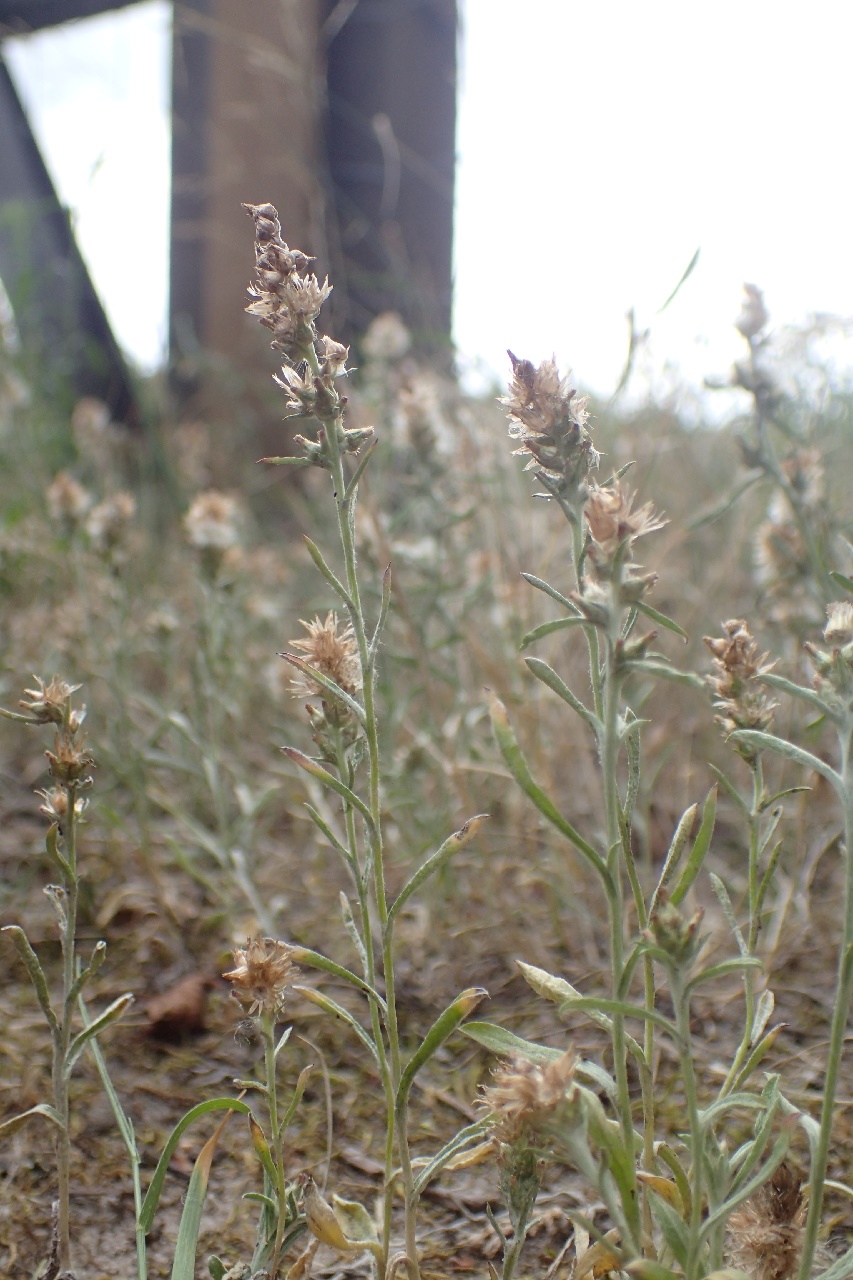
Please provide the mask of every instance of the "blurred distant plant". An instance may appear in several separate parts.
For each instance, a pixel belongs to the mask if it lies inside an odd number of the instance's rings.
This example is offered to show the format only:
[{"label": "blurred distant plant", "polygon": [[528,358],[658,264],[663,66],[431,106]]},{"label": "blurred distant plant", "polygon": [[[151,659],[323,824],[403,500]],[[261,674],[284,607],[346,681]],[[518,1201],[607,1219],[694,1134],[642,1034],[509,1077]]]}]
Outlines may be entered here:
[{"label": "blurred distant plant", "polygon": [[853,530],[844,512],[835,509],[829,499],[824,449],[819,430],[821,409],[804,417],[790,384],[761,290],[753,284],[745,284],[743,305],[735,326],[749,347],[746,359],[737,361],[728,384],[746,392],[752,400],[752,412],[738,436],[746,473],[720,505],[696,523],[723,513],[757,484],[764,481],[771,489],[765,517],[755,533],[755,563],[759,584],[771,604],[773,616],[800,637],[812,630],[841,586],[849,590],[850,579],[839,572],[841,564],[853,569],[850,537]]}]

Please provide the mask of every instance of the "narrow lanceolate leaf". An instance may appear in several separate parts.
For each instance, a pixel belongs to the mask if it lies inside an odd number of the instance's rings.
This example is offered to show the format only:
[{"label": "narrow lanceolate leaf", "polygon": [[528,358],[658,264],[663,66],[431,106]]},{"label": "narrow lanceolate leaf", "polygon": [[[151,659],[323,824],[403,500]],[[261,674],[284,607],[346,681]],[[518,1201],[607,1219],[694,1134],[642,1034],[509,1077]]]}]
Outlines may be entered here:
[{"label": "narrow lanceolate leaf", "polygon": [[610,874],[604,861],[599,854],[576,830],[560,812],[544,791],[535,781],[510,725],[504,704],[489,692],[490,712],[493,729],[502,755],[515,780],[541,813],[562,833],[595,868],[607,886],[612,887]]},{"label": "narrow lanceolate leaf", "polygon": [[578,614],[565,618],[552,620],[539,625],[527,633],[522,639],[519,646],[521,650],[555,632],[577,626],[589,625],[586,618]]},{"label": "narrow lanceolate leaf", "polygon": [[758,730],[735,730],[731,735],[731,739],[762,749],[768,749],[781,756],[808,769],[811,769],[827,779],[839,793],[843,792],[844,783],[841,777],[829,764],[810,752],[773,735]]},{"label": "narrow lanceolate leaf", "polygon": [[65,1063],[66,1073],[70,1073],[73,1066],[86,1044],[121,1017],[133,1002],[134,998],[132,994],[127,993],[111,1003],[105,1011],[95,1018],[72,1040],[67,1053]]},{"label": "narrow lanceolate leaf", "polygon": [[46,1103],[38,1103],[24,1112],[14,1116],[0,1124],[0,1134],[4,1137],[10,1136],[14,1131],[32,1117],[40,1116],[50,1120],[60,1129],[64,1129],[63,1122],[53,1106]]},{"label": "narrow lanceolate leaf", "polygon": [[716,817],[717,790],[714,786],[708,793],[703,807],[700,827],[685,866],[670,896],[672,903],[677,905],[681,902],[700,871],[709,847],[713,833]]},{"label": "narrow lanceolate leaf", "polygon": [[385,1001],[376,989],[359,976],[320,953],[304,947],[294,946],[291,950],[291,957],[297,963],[309,965],[314,968],[324,971],[353,986],[375,999],[382,1010],[386,1008]]},{"label": "narrow lanceolate leaf", "polygon": [[[471,1157],[471,1163],[479,1163],[479,1159],[474,1159],[475,1154],[479,1156],[482,1145],[472,1148],[470,1144],[487,1132],[491,1124],[491,1117],[485,1116],[459,1131],[419,1172],[414,1183],[414,1192],[418,1196],[433,1178],[444,1169],[464,1168],[466,1157]],[[494,1158],[494,1145],[490,1140],[486,1145]]]},{"label": "narrow lanceolate leaf", "polygon": [[170,1280],[194,1280],[198,1237],[202,1213],[206,1197],[214,1154],[221,1134],[229,1118],[229,1113],[224,1116],[214,1133],[201,1150],[194,1166],[184,1203]]},{"label": "narrow lanceolate leaf", "polygon": [[692,994],[699,985],[722,978],[735,973],[739,973],[746,969],[763,970],[763,964],[758,957],[746,955],[744,956],[731,958],[708,967],[693,977],[685,989],[686,996]]},{"label": "narrow lanceolate leaf", "polygon": [[258,464],[281,466],[306,467],[310,465],[310,460],[304,456],[268,456],[258,459]]},{"label": "narrow lanceolate leaf", "polygon": [[277,1174],[268,1141],[260,1125],[250,1112],[248,1119],[250,1138],[254,1149],[264,1169],[274,1186],[277,1180]]},{"label": "narrow lanceolate leaf", "polygon": [[324,993],[313,988],[297,985],[291,988],[310,1002],[328,1013],[340,1018],[352,1029],[374,1058],[378,1065],[381,1065],[378,1049],[370,1035],[346,1009]]},{"label": "narrow lanceolate leaf", "polygon": [[66,879],[70,881],[74,879],[74,873],[70,865],[60,851],[58,845],[59,827],[58,823],[53,823],[46,834],[45,841],[46,854]]},{"label": "narrow lanceolate leaf", "polygon": [[517,1054],[533,1062],[544,1063],[555,1061],[563,1056],[563,1051],[549,1046],[544,1046],[522,1038],[502,1026],[481,1021],[469,1022],[461,1028],[463,1033],[497,1055]]},{"label": "narrow lanceolate leaf", "polygon": [[381,601],[379,615],[374,632],[368,647],[368,667],[372,668],[374,664],[386,623],[391,600],[391,584],[392,578],[391,565],[388,564],[383,574]]},{"label": "narrow lanceolate leaf", "polygon": [[571,613],[580,615],[580,612],[575,604],[567,597],[557,589],[535,575],[524,572],[521,575],[529,584],[542,591],[550,597],[565,607]]},{"label": "narrow lanceolate leaf", "polygon": [[672,838],[649,908],[649,916],[653,913],[657,904],[657,900],[661,890],[667,888],[670,880],[677,868],[693,827],[698,809],[698,805],[692,804],[682,814]]},{"label": "narrow lanceolate leaf", "polygon": [[40,1005],[54,1037],[59,1034],[58,1021],[51,1004],[46,979],[39,960],[24,932],[19,926],[12,925],[3,927],[1,931],[10,935],[25,966],[38,998]]},{"label": "narrow lanceolate leaf", "polygon": [[537,658],[526,658],[525,663],[533,675],[550,688],[582,718],[596,735],[602,726],[596,715],[579,700],[557,673],[545,662]]},{"label": "narrow lanceolate leaf", "polygon": [[397,1109],[404,1107],[411,1085],[419,1071],[426,1062],[452,1034],[460,1024],[489,993],[483,988],[469,988],[462,992],[443,1012],[432,1026],[402,1072],[397,1092]]},{"label": "narrow lanceolate leaf", "polygon": [[379,442],[377,437],[374,437],[363,451],[357,465],[344,490],[343,500],[345,504],[351,499],[366,468],[369,464],[374,451]]},{"label": "narrow lanceolate leaf", "polygon": [[678,635],[686,642],[689,638],[687,632],[675,621],[643,601],[638,601],[636,606],[643,614],[658,624]]},{"label": "narrow lanceolate leaf", "polygon": [[352,598],[344,585],[326,562],[319,548],[309,537],[305,536],[304,541],[314,563],[320,572],[346,606],[351,609],[353,605]]},{"label": "narrow lanceolate leaf", "polygon": [[280,749],[284,755],[312,776],[323,782],[330,789],[338,794],[360,813],[371,828],[375,825],[369,809],[359,797],[349,788],[320,764],[297,749],[292,747],[284,747]]},{"label": "narrow lanceolate leaf", "polygon": [[139,1228],[146,1234],[150,1231],[156,1211],[166,1174],[174,1152],[185,1130],[196,1120],[209,1112],[218,1110],[238,1111],[246,1115],[251,1111],[247,1104],[238,1099],[219,1097],[198,1104],[185,1114],[174,1128],[162,1152],[141,1208],[138,1221]]},{"label": "narrow lanceolate leaf", "polygon": [[825,715],[835,718],[833,710],[827,702],[813,689],[799,685],[775,673],[769,672],[761,676],[761,683],[806,702]]},{"label": "narrow lanceolate leaf", "polygon": [[421,885],[474,837],[488,819],[489,814],[479,814],[466,821],[460,829],[455,832],[419,867],[406,884],[390,908],[386,930],[389,934],[395,919],[404,904]]}]

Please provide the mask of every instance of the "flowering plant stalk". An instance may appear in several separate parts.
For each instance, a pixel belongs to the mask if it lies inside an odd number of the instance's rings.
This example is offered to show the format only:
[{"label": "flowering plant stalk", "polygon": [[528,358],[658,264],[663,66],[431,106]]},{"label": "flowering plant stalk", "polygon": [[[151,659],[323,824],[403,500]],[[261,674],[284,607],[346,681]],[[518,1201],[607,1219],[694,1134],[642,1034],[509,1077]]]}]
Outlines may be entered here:
[{"label": "flowering plant stalk", "polygon": [[[307,1223],[317,1238],[344,1251],[372,1253],[380,1277],[398,1260],[391,1255],[393,1198],[398,1178],[403,1189],[405,1262],[411,1280],[418,1280],[417,1205],[425,1184],[483,1129],[481,1122],[472,1125],[417,1171],[411,1152],[408,1119],[409,1094],[416,1075],[485,994],[480,988],[463,991],[438,1017],[410,1057],[404,1053],[397,1008],[394,932],[400,910],[420,885],[474,835],[484,815],[470,819],[417,870],[393,902],[386,887],[376,675],[379,650],[391,597],[390,567],[383,576],[379,617],[371,624],[365,613],[357,561],[355,517],[358,487],[376,444],[373,429],[345,426],[346,399],[337,386],[346,372],[347,348],[329,336],[318,336],[315,323],[331,287],[309,272],[310,258],[284,243],[276,210],[270,204],[245,206],[255,225],[256,275],[247,309],[273,334],[272,346],[285,360],[276,380],[286,395],[287,417],[316,423],[315,435],[296,434],[297,455],[262,459],[269,464],[321,468],[329,476],[342,564],[336,571],[313,540],[305,538],[310,556],[347,619],[343,624],[335,611],[304,625],[308,633],[281,656],[295,668],[295,694],[313,699],[306,707],[316,751],[313,757],[294,747],[283,748],[286,756],[339,799],[343,825],[339,833],[313,805],[306,806],[313,822],[344,862],[356,901],[342,894],[342,919],[357,958],[359,973],[304,947],[292,947],[291,956],[348,984],[367,1002],[367,1026],[329,996],[312,988],[297,988],[308,999],[347,1022],[371,1055],[380,1076],[385,1107],[384,1189],[379,1233],[364,1209],[339,1200],[329,1205],[314,1188],[306,1199]],[[365,785],[359,789],[358,772],[366,772]]]},{"label": "flowering plant stalk", "polygon": [[36,677],[37,689],[26,690],[20,713],[0,708],[2,717],[28,725],[54,725],[54,749],[46,751],[53,786],[40,792],[44,802],[40,809],[50,823],[45,842],[47,855],[61,882],[45,888],[58,922],[62,961],[62,987],[58,1000],[52,999],[45,971],[24,930],[15,924],[2,930],[10,935],[27,970],[50,1031],[52,1052],[52,1102],[39,1103],[0,1126],[0,1132],[8,1132],[30,1118],[41,1115],[55,1126],[58,1190],[53,1258],[57,1271],[69,1271],[71,1256],[70,1201],[71,1162],[69,1085],[72,1071],[82,1052],[105,1028],[120,1018],[134,998],[126,993],[94,1019],[85,1018],[82,1028],[75,1032],[75,1013],[85,987],[102,966],[106,955],[106,942],[97,941],[88,964],[82,968],[75,948],[80,880],[78,868],[78,828],[87,804],[85,793],[92,785],[91,769],[94,763],[81,732],[86,710],[72,706],[72,696],[80,686],[70,685],[55,676],[48,685]]},{"label": "flowering plant stalk", "polygon": [[[584,996],[564,979],[520,962],[521,971],[533,989],[565,1010],[585,1010],[609,1036],[612,1072],[522,1039],[487,1023],[468,1023],[466,1032],[508,1059],[484,1096],[503,1163],[517,1163],[526,1150],[569,1163],[590,1182],[606,1207],[612,1228],[605,1233],[583,1214],[573,1214],[578,1240],[592,1241],[575,1274],[621,1269],[656,1280],[677,1276],[696,1280],[724,1267],[727,1220],[778,1174],[791,1136],[779,1120],[787,1107],[775,1075],[756,1093],[748,1082],[779,1030],[764,1034],[772,1005],[757,993],[757,931],[775,860],[758,872],[779,815],[766,826],[763,812],[780,797],[767,797],[758,771],[752,808],[748,940],[735,928],[738,954],[713,964],[702,961],[701,911],[686,916],[681,908],[705,861],[714,828],[716,791],[709,792],[692,842],[699,805],[691,805],[677,825],[656,882],[645,885],[631,845],[632,816],[640,785],[640,721],[628,703],[633,677],[670,678],[701,689],[700,677],[676,671],[652,647],[659,631],[637,632],[642,619],[683,636],[681,628],[649,603],[657,575],[644,573],[634,559],[637,540],[663,526],[650,504],[636,508],[619,472],[599,483],[592,476],[600,461],[587,427],[586,405],[550,360],[537,367],[511,355],[514,375],[507,400],[511,433],[546,492],[539,495],[560,509],[569,523],[575,582],[564,592],[530,573],[525,578],[561,606],[562,616],[530,631],[521,648],[560,630],[582,630],[587,644],[591,701],[584,701],[541,658],[526,658],[529,671],[571,707],[592,735],[598,755],[602,792],[601,829],[586,838],[533,777],[501,702],[493,699],[492,718],[498,744],[513,776],[540,812],[582,856],[601,884],[609,923],[610,990],[606,996]],[[745,1027],[736,1057],[716,1100],[703,1100],[696,1074],[691,1009],[697,989],[741,974],[746,990]],[[746,724],[767,726],[772,709],[758,683],[768,670],[745,629],[711,645],[718,659],[717,707],[747,715]],[[677,1055],[684,1100],[683,1151],[657,1135],[657,1036],[667,1036]],[[731,1117],[744,1111],[754,1116],[753,1135],[730,1155],[726,1130]],[[629,1062],[639,1077],[641,1117],[636,1125]],[[660,973],[664,974],[673,1012],[660,1009],[658,990]],[[735,918],[721,880],[717,891],[732,923]],[[516,1266],[513,1252],[505,1250],[504,1280]],[[750,752],[748,731],[736,734],[742,755]],[[627,1026],[635,1019],[643,1030],[636,1039]],[[633,938],[627,929],[629,910],[637,922]],[[755,677],[746,697],[744,677]]]}]

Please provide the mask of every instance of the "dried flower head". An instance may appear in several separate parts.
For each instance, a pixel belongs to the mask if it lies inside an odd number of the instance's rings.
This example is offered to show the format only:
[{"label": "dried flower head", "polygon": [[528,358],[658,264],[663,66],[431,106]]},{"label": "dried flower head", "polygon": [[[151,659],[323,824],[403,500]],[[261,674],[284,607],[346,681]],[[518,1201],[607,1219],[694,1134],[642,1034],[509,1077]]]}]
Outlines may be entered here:
[{"label": "dried flower head", "polygon": [[92,496],[68,471],[61,471],[56,475],[46,491],[48,507],[52,519],[58,523],[74,525],[81,521],[92,504]]},{"label": "dried flower head", "polygon": [[493,1083],[481,1090],[480,1104],[493,1114],[493,1133],[499,1142],[511,1144],[523,1139],[528,1135],[547,1131],[549,1125],[562,1119],[571,1111],[577,1092],[574,1079],[578,1056],[572,1051],[568,1051],[557,1058],[545,1063],[535,1063],[515,1053],[500,1063],[493,1073]]},{"label": "dried flower head", "polygon": [[364,334],[361,345],[364,354],[373,361],[387,363],[397,361],[407,354],[411,346],[411,335],[399,314],[393,311],[385,311],[372,320]]},{"label": "dried flower head", "polygon": [[282,1008],[284,1001],[283,993],[286,987],[291,984],[298,971],[292,960],[292,949],[289,944],[269,938],[255,937],[247,940],[246,948],[236,948],[233,954],[235,968],[222,976],[232,984],[232,994],[247,1008],[249,1016],[260,1014],[276,1015]]},{"label": "dried flower head", "polygon": [[239,543],[240,505],[237,499],[231,495],[212,489],[196,495],[184,517],[184,527],[190,543],[197,548],[223,551]]},{"label": "dried flower head", "polygon": [[743,287],[745,296],[743,302],[741,311],[735,323],[737,330],[749,341],[757,337],[769,322],[769,315],[766,309],[762,292],[755,284],[745,283]]},{"label": "dried flower head", "polygon": [[510,421],[509,435],[521,443],[513,454],[531,456],[526,469],[535,468],[553,490],[569,497],[575,496],[590,470],[598,465],[599,457],[587,428],[587,397],[578,397],[568,378],[561,378],[554,359],[543,362],[537,367],[509,352],[513,373],[508,396],[500,401],[507,408]]},{"label": "dried flower head", "polygon": [[57,731],[53,752],[47,750],[45,754],[49,762],[49,773],[61,786],[79,788],[91,785],[89,771],[94,765],[94,760],[87,750],[83,739],[78,740],[76,729],[64,728]]},{"label": "dried flower head", "polygon": [[259,205],[243,204],[255,224],[256,277],[248,292],[252,300],[245,310],[273,333],[272,346],[292,359],[300,360],[307,345],[312,345],[316,337],[314,322],[331,290],[327,278],[321,286],[315,275],[306,273],[312,258],[286,244],[281,237],[281,227],[275,206],[267,203]]},{"label": "dried flower head", "polygon": [[61,725],[73,719],[75,730],[82,722],[85,711],[73,712],[70,707],[70,699],[72,694],[81,688],[81,684],[70,685],[55,675],[47,686],[39,677],[34,675],[38,689],[24,689],[25,698],[18,704],[23,711],[39,723],[52,723]]},{"label": "dried flower head", "polygon": [[[39,812],[46,816],[51,823],[56,823],[61,830],[68,813],[68,792],[62,786],[48,789],[41,789],[36,792],[45,802],[39,807]],[[74,802],[74,812],[77,818],[81,818],[88,806],[88,798],[76,794]]]},{"label": "dried flower head", "polygon": [[631,510],[635,495],[617,481],[606,488],[591,484],[584,510],[592,539],[605,559],[612,559],[618,549],[626,542],[631,546],[635,539],[662,528],[667,522],[657,516],[650,501],[636,511]]},{"label": "dried flower head", "polygon": [[120,491],[99,503],[90,510],[85,522],[85,529],[93,545],[97,550],[105,553],[115,550],[123,540],[128,526],[136,513],[136,504],[133,495],[126,491]]},{"label": "dried flower head", "polygon": [[829,603],[827,607],[827,623],[824,629],[824,638],[827,644],[834,648],[843,648],[853,642],[853,602],[847,601]]},{"label": "dried flower head", "polygon": [[[352,695],[358,692],[362,685],[361,669],[357,646],[352,626],[348,624],[339,630],[338,614],[331,610],[323,622],[318,616],[311,622],[299,621],[308,633],[308,637],[290,640],[291,645],[305,654],[305,659],[310,666],[339,685],[345,692]],[[293,697],[329,696],[327,691],[305,671],[292,680]]]},{"label": "dried flower head", "polygon": [[758,1192],[732,1213],[728,1221],[729,1237],[729,1258],[731,1265],[744,1272],[754,1280],[787,1280],[797,1272],[802,1252],[806,1207],[801,1180],[787,1162],[783,1162]]},{"label": "dried flower head", "polygon": [[[727,736],[738,729],[768,730],[772,722],[774,710],[778,704],[769,698],[761,682],[762,677],[771,671],[775,663],[767,663],[769,653],[759,654],[757,644],[743,620],[734,619],[721,624],[724,634],[722,638],[703,637],[714,657],[714,673],[708,677],[708,684],[714,695],[714,706],[720,713],[716,718]],[[741,743],[735,747],[747,763],[753,765],[758,757],[755,748]]]}]

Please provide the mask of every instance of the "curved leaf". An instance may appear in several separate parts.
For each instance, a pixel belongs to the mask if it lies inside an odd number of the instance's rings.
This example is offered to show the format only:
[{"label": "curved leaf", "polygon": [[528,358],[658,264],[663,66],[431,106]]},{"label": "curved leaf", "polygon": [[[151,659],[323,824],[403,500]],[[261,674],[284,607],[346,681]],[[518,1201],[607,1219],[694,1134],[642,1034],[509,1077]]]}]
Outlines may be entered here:
[{"label": "curved leaf", "polygon": [[428,878],[442,867],[455,852],[463,847],[473,838],[488,819],[489,814],[478,814],[465,822],[461,828],[446,839],[436,852],[429,857],[425,861],[411,877],[401,891],[389,910],[386,931],[387,936],[399,911],[412,895]]},{"label": "curved leaf", "polygon": [[168,1167],[180,1139],[184,1132],[195,1120],[208,1113],[217,1110],[236,1111],[246,1115],[251,1111],[247,1104],[238,1099],[221,1097],[208,1100],[195,1106],[183,1116],[173,1130],[162,1152],[141,1208],[138,1221],[141,1228],[146,1235],[150,1230],[157,1207]]}]

